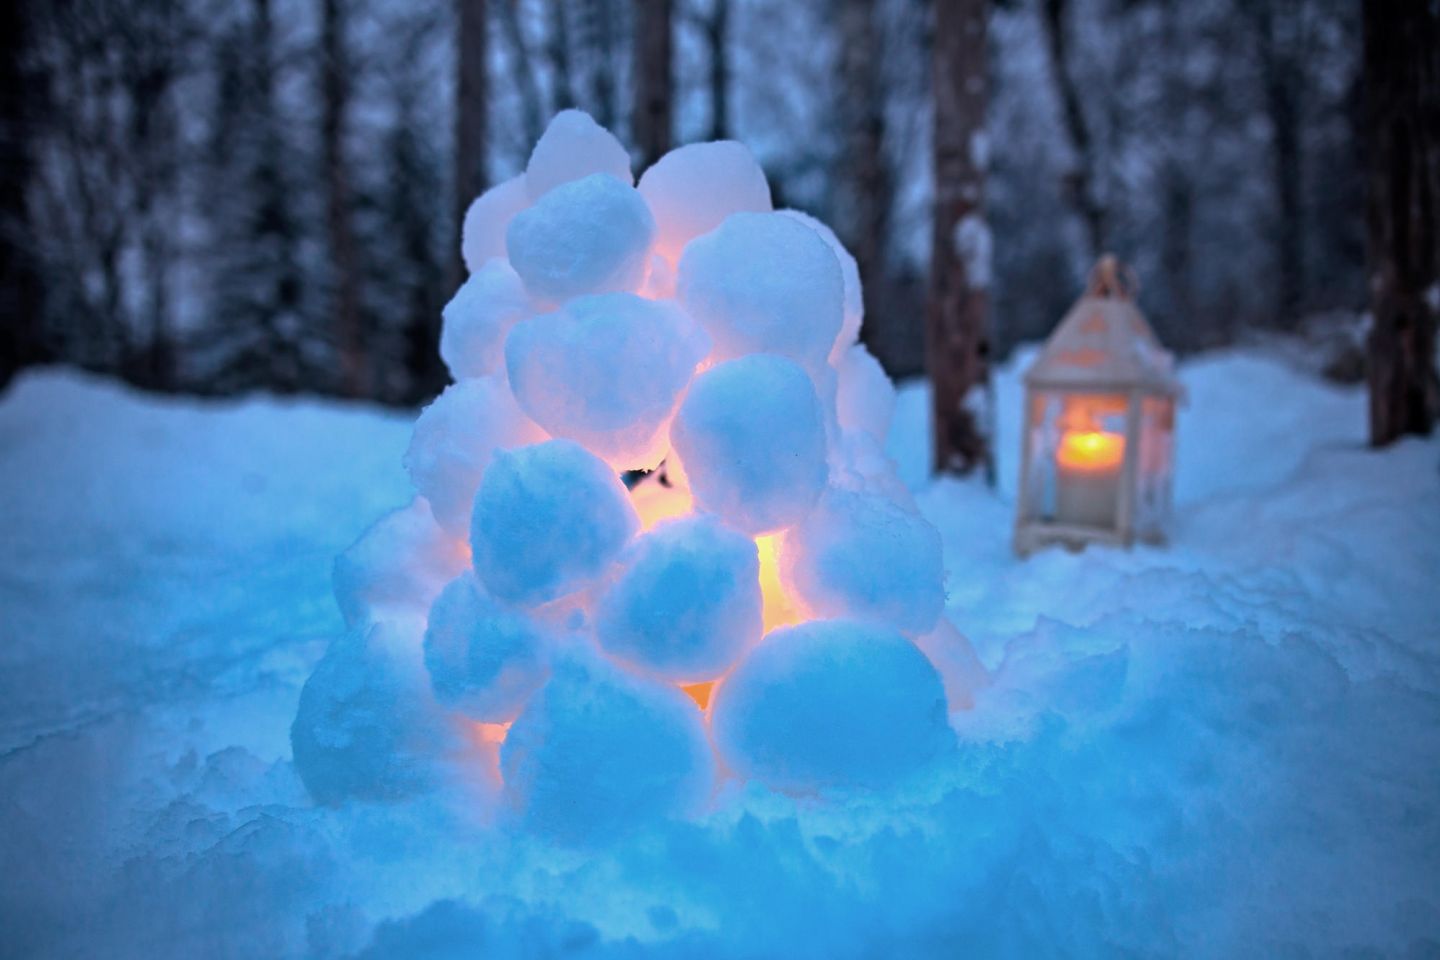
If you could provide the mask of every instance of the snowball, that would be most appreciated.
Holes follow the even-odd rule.
[[[347,627],[352,628],[376,620],[423,613],[444,585],[468,565],[468,552],[463,541],[447,536],[436,523],[427,500],[418,496],[407,506],[393,511],[371,525],[360,538],[335,560],[332,573],[333,591]]]
[[[837,487],[884,496],[909,511],[914,512],[918,509],[913,496],[899,475],[896,464],[886,453],[880,441],[867,432],[855,430],[842,431],[831,451],[831,483]]]
[[[844,429],[865,431],[882,444],[887,438],[896,402],[894,385],[879,363],[863,344],[854,344],[841,354],[836,365],[838,377],[837,392],[837,414],[840,426]]]
[[[637,289],[645,277],[655,228],[653,217],[635,189],[607,174],[595,174],[554,188],[531,207],[516,216],[507,230],[507,247],[510,261],[531,295],[557,302],[584,294]]]
[[[840,333],[835,343],[835,352],[843,351],[857,341],[861,327],[864,313],[862,284],[856,259],[843,245],[830,227],[821,221],[799,210],[787,209],[779,212],[806,225],[816,232],[828,244],[842,269],[844,317]]]
[[[513,217],[529,204],[530,198],[526,190],[524,175],[520,175],[490,188],[472,202],[466,212],[462,226],[462,257],[468,271],[474,273],[491,259],[506,256],[506,231]]]
[[[548,675],[550,639],[545,629],[524,612],[506,609],[489,596],[472,572],[466,572],[446,586],[431,608],[424,638],[424,660],[437,700],[476,721],[492,723],[511,722]]]
[[[524,178],[529,198],[536,201],[555,187],[598,173],[605,173],[621,181],[628,186],[634,182],[628,153],[615,136],[595,122],[586,112],[570,109],[556,114],[531,152]]]
[[[483,476],[474,504],[471,538],[475,569],[491,594],[503,600],[528,604],[546,602],[573,591],[602,572],[618,555],[639,525],[625,489],[615,474],[604,462],[569,440],[554,440],[496,454]]]
[[[953,711],[970,709],[974,706],[977,692],[990,684],[990,677],[969,640],[943,615],[933,630],[915,639],[916,646],[925,654],[942,678],[949,708]]]
[[[907,511],[884,496],[829,488],[809,516],[786,536],[781,561],[784,580],[819,616],[855,618],[883,623],[908,634],[921,634],[933,628],[943,609],[945,600],[943,555],[940,535],[923,517]]]
[[[463,537],[468,527],[472,503],[482,474],[495,450],[543,441],[546,435],[520,411],[502,377],[495,376],[460,381],[450,386],[420,414],[403,462],[417,490],[428,499],[437,521],[448,533]]]
[[[666,428],[680,395],[709,349],[708,336],[672,302],[655,302],[630,294],[614,293],[576,299],[558,311],[526,320],[516,325],[504,347],[508,371],[517,402],[526,413],[554,436],[575,439],[620,470],[654,468],[668,449]]]
[[[772,213],[736,213],[718,228],[690,243],[679,264],[677,290],[683,304],[714,338],[717,359],[757,352],[772,352],[790,357],[813,369],[825,364],[841,328],[843,313],[843,283],[838,260],[817,233],[790,217]]]
[[[770,190],[763,171],[747,147],[737,141],[716,141],[682,146],[667,153],[641,176],[638,189],[654,214],[658,227],[657,245],[661,253],[672,261],[678,260],[682,251],[691,240],[716,228],[733,212],[766,212],[771,210]]]
[[[723,761],[738,773],[784,791],[806,792],[828,787],[882,787],[916,772],[952,744],[942,681],[924,655],[908,639],[886,628],[844,620],[813,621],[771,632],[717,688],[711,706],[712,731]]]
[[[753,539],[701,515],[664,523],[635,542],[626,572],[601,600],[597,615],[597,636],[601,645],[614,656],[670,680],[691,683],[715,679],[760,636],[762,629],[758,554]]]
[[[631,676],[601,661],[558,665],[554,677],[543,686],[511,728],[500,753],[506,794],[528,827],[564,842],[608,841],[621,832],[660,818],[693,813],[708,797],[714,778],[713,761],[699,711],[686,695],[673,686]]]
[[[775,355],[759,354],[718,364],[695,379],[672,425],[671,437],[698,505],[747,533],[758,534],[784,528],[802,519],[819,497],[827,480],[826,437],[818,400],[809,377],[795,363]]]
[[[442,358],[454,379],[481,377],[492,373],[503,359],[503,345],[510,328],[530,311],[530,303],[518,276],[504,259],[492,259],[473,272],[442,311],[443,323],[439,347]]]
[[[420,625],[415,620],[382,623],[352,632],[332,642],[303,687],[290,735],[295,766],[313,800],[328,805],[348,799],[391,800],[416,795],[435,786],[446,763],[463,758],[468,745],[429,695],[423,672],[413,663]]]

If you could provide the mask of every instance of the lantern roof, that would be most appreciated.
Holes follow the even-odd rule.
[[[1028,386],[1060,388],[1140,388],[1173,395],[1181,392],[1174,374],[1173,356],[1163,348],[1132,299],[1134,279],[1122,275],[1122,269],[1114,257],[1106,255],[1095,265],[1087,292],[1073,305],[1044,345],[1040,353],[1023,378]]]

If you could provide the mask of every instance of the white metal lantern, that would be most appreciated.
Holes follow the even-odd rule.
[[[1113,257],[1106,256],[1094,267],[1088,291],[1067,313],[1025,375],[1025,414],[1014,546],[1022,557],[1051,542],[1077,549],[1092,541],[1127,546],[1136,542],[1164,543],[1172,496],[1175,407],[1183,392],[1174,375],[1173,358],[1160,344],[1132,300],[1134,285]]]

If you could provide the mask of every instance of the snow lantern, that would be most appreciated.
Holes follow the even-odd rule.
[[[624,147],[583,112],[564,111],[548,126],[522,175],[478,197],[465,221],[462,249],[470,275],[444,311],[440,352],[456,381],[420,415],[405,459],[418,499],[375,525],[337,564],[336,588],[353,635],[331,647],[307,684],[292,731],[297,770],[318,802],[402,797],[455,780],[497,790],[522,821],[561,841],[603,838],[653,817],[683,815],[707,803],[720,772],[790,792],[884,787],[950,748],[949,709],[967,709],[987,677],[969,642],[946,620],[942,539],[911,502],[882,448],[895,402],[892,383],[858,340],[862,301],[857,266],[826,226],[796,211],[774,211],[762,168],[741,143],[686,144],[664,156],[635,183]]]
[[[1093,269],[1088,290],[1065,316],[1025,375],[1025,418],[1014,546],[1022,557],[1051,542],[1078,549],[1091,542],[1122,545],[1163,542],[1171,504],[1175,408],[1182,391],[1173,373],[1173,358],[1161,345],[1133,301],[1134,277],[1108,254]]]

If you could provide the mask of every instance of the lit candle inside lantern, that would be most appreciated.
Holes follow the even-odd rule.
[[[1062,433],[1056,456],[1058,474],[1056,496],[1056,521],[1065,524],[1106,528],[1114,527],[1125,451],[1125,439],[1121,434],[1097,429],[1070,429]]]

